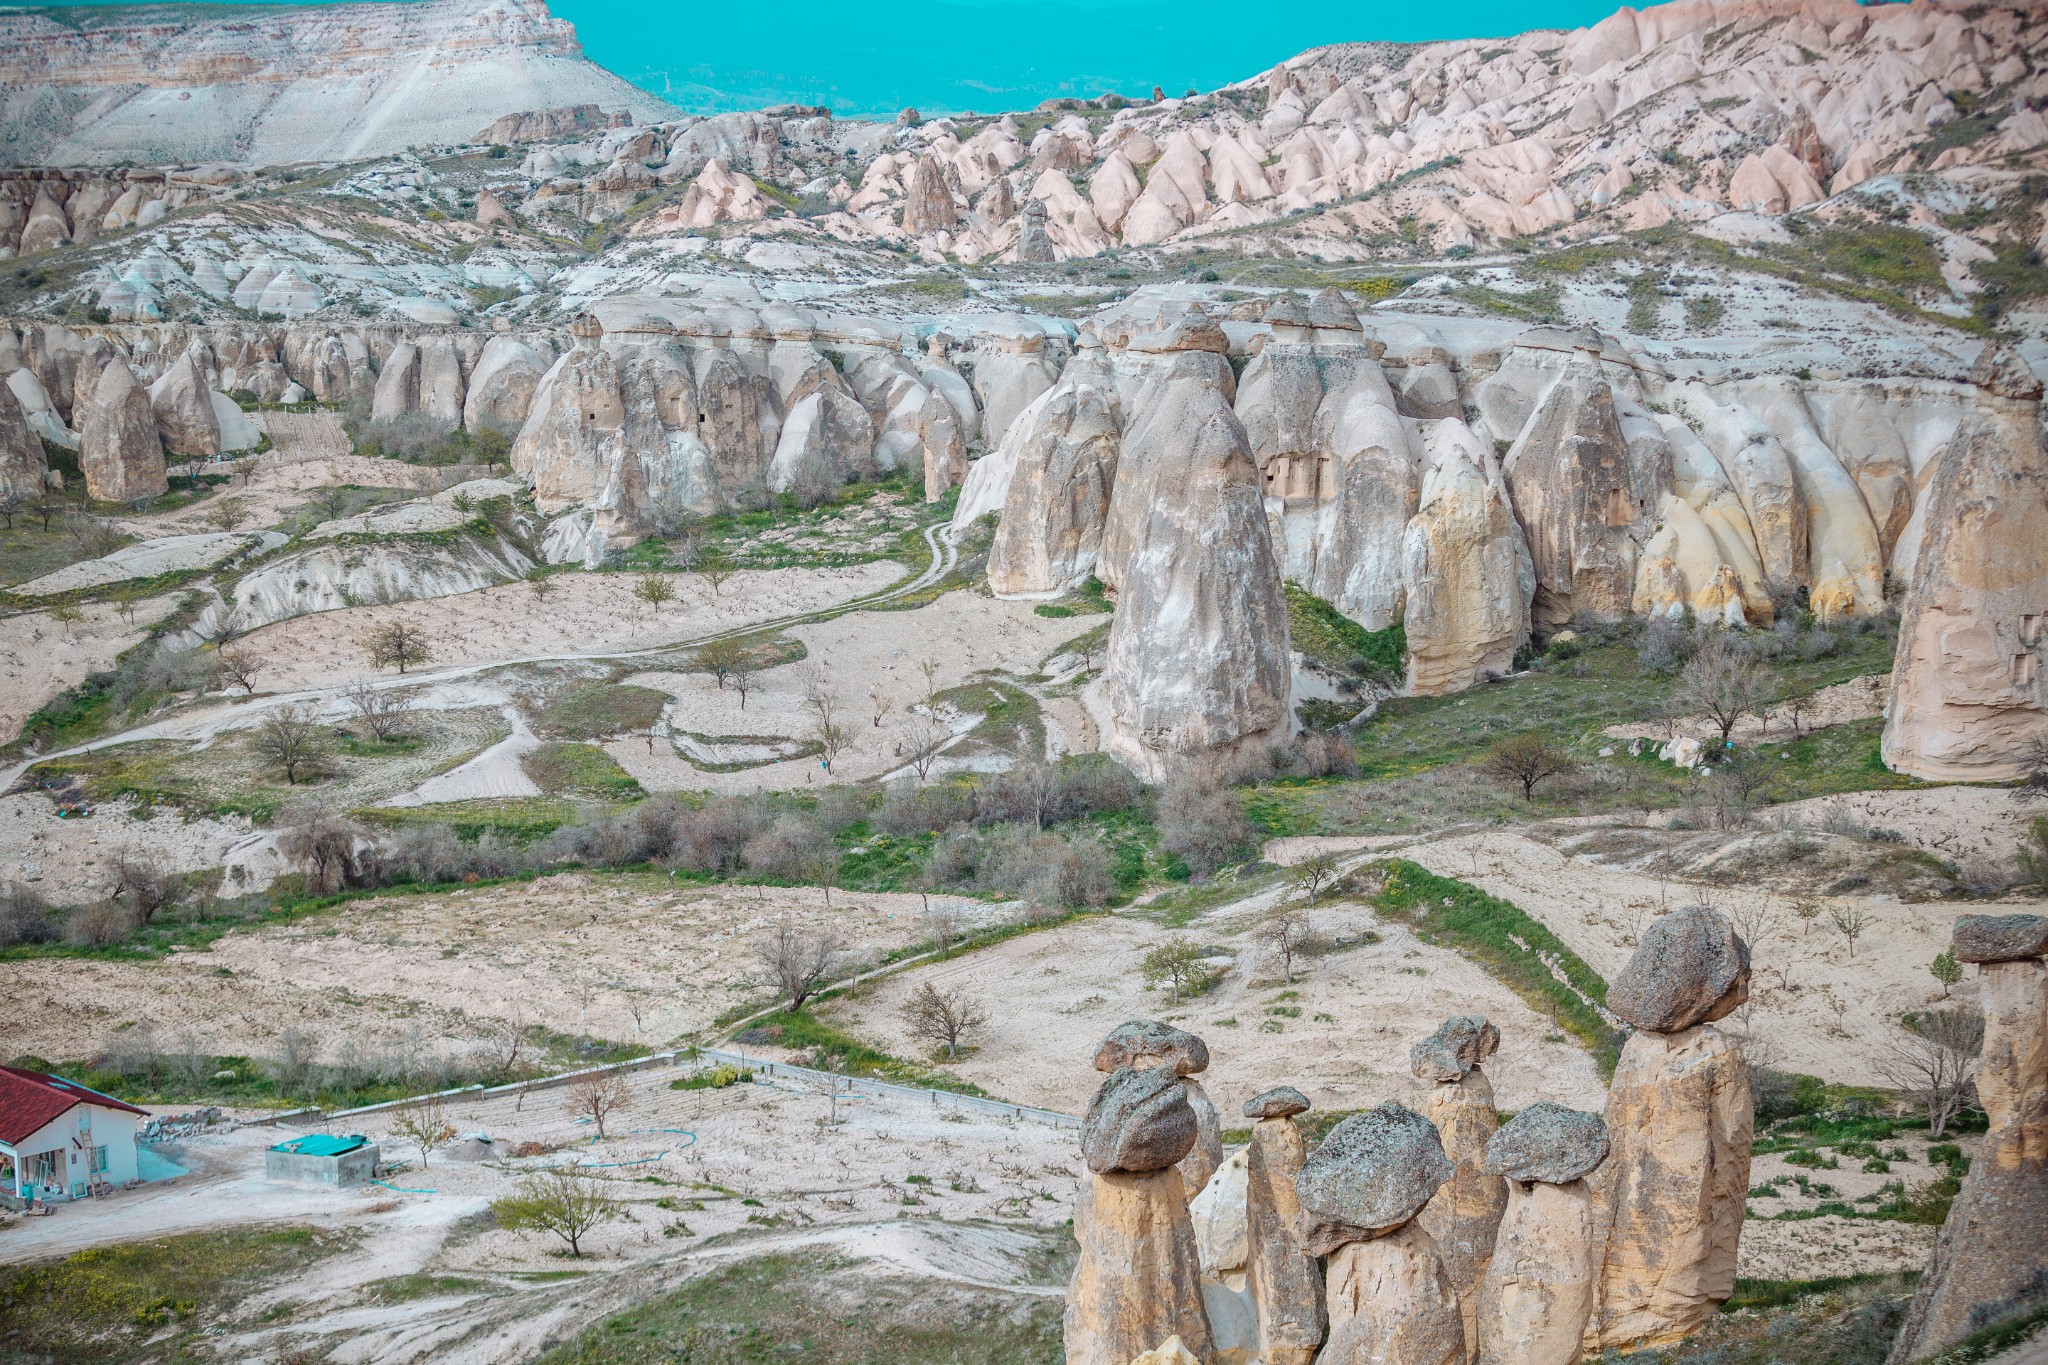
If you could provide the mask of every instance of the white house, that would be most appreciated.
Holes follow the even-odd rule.
[[[0,1193],[19,1205],[33,1199],[48,1201],[86,1197],[96,1185],[120,1186],[137,1178],[137,1129],[145,1111],[79,1085],[45,1073],[0,1066]]]

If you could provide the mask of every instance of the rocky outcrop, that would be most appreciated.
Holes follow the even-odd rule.
[[[1584,1332],[1593,1310],[1597,1276],[1595,1198],[1585,1179],[1607,1157],[1608,1141],[1601,1117],[1540,1101],[1521,1111],[1489,1139],[1483,1168],[1507,1184],[1507,1201],[1477,1301],[1475,1358],[1479,1365],[1572,1365],[1582,1358]]]
[[[96,500],[123,503],[160,496],[168,491],[164,453],[148,395],[124,360],[117,360],[103,368],[82,413],[76,415],[80,438],[80,463],[89,495]]]
[[[2037,746],[2048,742],[2048,442],[2041,425],[2041,385],[2014,351],[1988,344],[1973,373],[1979,396],[1935,468],[1924,516],[1925,536],[1903,612],[1882,744],[1884,761],[1894,770],[1933,780],[1999,781],[2023,775]]]
[[[1426,437],[1433,460],[1421,486],[1420,505],[1402,535],[1405,636],[1409,651],[1407,689],[1413,695],[1443,695],[1513,671],[1515,652],[1529,637],[1534,571],[1520,525],[1515,519],[1497,459],[1461,420],[1446,419]]]
[[[176,359],[149,388],[149,404],[165,449],[170,455],[188,458],[207,459],[219,455],[222,449],[221,429],[204,376],[189,351]]]
[[[1094,572],[1115,482],[1121,443],[1120,416],[1113,376],[1099,349],[1079,352],[1043,401],[1032,406],[1015,453],[1015,463],[989,558],[989,582],[994,591],[1004,596],[1053,596],[1076,587]]]
[[[0,499],[18,499],[26,501],[40,496],[46,487],[47,462],[41,439],[31,427],[9,384],[0,383]]]
[[[1205,1365],[1212,1356],[1210,1327],[1203,1302],[1200,1266],[1183,1183],[1175,1165],[1196,1146],[1196,1118],[1172,1065],[1136,1069],[1125,1066],[1112,1070],[1091,1103],[1083,1129],[1082,1150],[1087,1169],[1075,1211],[1075,1234],[1081,1253],[1068,1290],[1064,1327],[1067,1365],[1121,1365],[1177,1336],[1187,1351]]]
[[[1317,1360],[1322,1365],[1460,1365],[1466,1358],[1459,1305],[1430,1235],[1412,1220],[1454,1169],[1426,1118],[1390,1102],[1340,1123],[1308,1158],[1297,1182],[1307,1251],[1328,1255],[1326,1290],[1328,1340]]]
[[[549,367],[549,361],[528,342],[509,336],[498,336],[488,341],[473,367],[463,399],[461,423],[472,434],[488,427],[514,435],[525,422],[540,382]]]
[[[1675,1341],[1698,1328],[1733,1291],[1749,1171],[1753,1118],[1748,1068],[1738,1045],[1712,1025],[1747,998],[1749,951],[1718,911],[1694,907],[1670,913],[1654,923],[1607,994],[1608,1008],[1637,1030],[1625,1043],[1610,1087],[1604,1118],[1613,1150],[1596,1177],[1596,1240],[1601,1262],[1593,1315],[1585,1336],[1586,1349],[1649,1348]]]
[[[1186,1198],[1192,1201],[1205,1187],[1223,1160],[1220,1117],[1215,1106],[1195,1076],[1208,1068],[1208,1049],[1199,1037],[1157,1021],[1133,1021],[1117,1027],[1099,1048],[1094,1063],[1097,1071],[1114,1072],[1121,1069],[1156,1070],[1177,1077],[1196,1125],[1196,1139],[1183,1157],[1176,1159],[1185,1183]]]
[[[1259,485],[1242,428],[1197,352],[1172,361],[1154,408],[1126,434],[1106,529],[1103,576],[1118,592],[1106,666],[1110,753],[1155,781],[1183,763],[1270,741],[1289,725],[1290,684],[1285,608]]]
[[[1481,1066],[1499,1046],[1499,1031],[1482,1017],[1457,1015],[1411,1050],[1411,1072],[1431,1087],[1425,1113],[1437,1130],[1446,1156],[1454,1163],[1454,1173],[1437,1190],[1416,1220],[1437,1246],[1449,1284],[1460,1305],[1468,1354],[1476,1350],[1478,1290],[1487,1268],[1507,1198],[1506,1182],[1484,1167],[1488,1144],[1499,1125],[1493,1091]]]
[[[1309,1101],[1292,1087],[1278,1087],[1245,1102],[1244,1115],[1254,1120],[1247,1156],[1245,1207],[1245,1293],[1252,1302],[1257,1325],[1258,1359],[1265,1365],[1310,1365],[1326,1333],[1327,1315],[1321,1267],[1302,1242],[1302,1213],[1296,1186],[1307,1157],[1307,1146],[1294,1116],[1309,1109]]]
[[[1985,1022],[1983,1048],[1974,1083],[1988,1122],[1986,1134],[1938,1236],[1934,1253],[1888,1360],[1896,1365],[1934,1355],[2039,1295],[2048,1274],[2048,1250],[2041,1233],[2048,1224],[2048,959],[2048,915],[1962,916],[1956,923],[1953,948],[1958,961],[1979,964]]]

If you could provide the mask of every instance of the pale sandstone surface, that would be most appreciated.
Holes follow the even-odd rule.
[[[1510,1181],[1496,1243],[1472,1314],[1478,1340],[1471,1345],[1479,1365],[1571,1365],[1581,1358],[1584,1329],[1592,1311],[1598,1268],[1595,1263],[1593,1194],[1584,1180],[1563,1183]]]
[[[112,604],[88,603],[78,606],[79,619],[62,623],[44,611],[17,612],[0,618],[0,742],[12,742],[30,715],[92,672],[110,667],[122,652],[139,642],[152,625],[176,608],[177,594],[166,594],[138,602],[131,622]]]
[[[1064,1338],[1067,1365],[1123,1365],[1175,1335],[1199,1363],[1211,1356],[1211,1335],[1200,1287],[1200,1267],[1179,1172],[1170,1168],[1138,1174],[1095,1174],[1084,1178],[1074,1211],[1075,1235],[1082,1251],[1068,1293]]]
[[[1483,1168],[1487,1142],[1499,1125],[1492,1088],[1483,1071],[1476,1066],[1460,1081],[1434,1085],[1425,1114],[1441,1134],[1444,1150],[1456,1168],[1416,1219],[1436,1244],[1448,1280],[1460,1306],[1468,1353],[1476,1350],[1479,1286],[1486,1274],[1509,1195],[1508,1183]]]
[[[102,501],[121,502],[158,497],[167,491],[164,452],[147,392],[123,360],[106,365],[78,422],[80,463],[90,495]]]
[[[1329,1258],[1328,1270],[1329,1337],[1316,1361],[1330,1365],[1458,1365],[1466,1359],[1460,1309],[1429,1234],[1411,1223],[1375,1240],[1346,1243]]]
[[[1245,1289],[1256,1310],[1260,1359],[1267,1365],[1309,1365],[1325,1334],[1327,1314],[1322,1268],[1300,1240],[1301,1209],[1296,1184],[1307,1155],[1307,1145],[1292,1115],[1284,1113],[1257,1120],[1252,1129],[1247,1168]]]

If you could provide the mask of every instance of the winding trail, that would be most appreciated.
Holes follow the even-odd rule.
[[[761,620],[737,627],[636,649],[598,649],[510,657],[377,679],[371,685],[380,690],[432,686],[520,665],[633,659],[697,648],[711,641],[774,630],[882,606],[920,591],[944,579],[957,566],[958,554],[950,525],[936,522],[921,533],[932,554],[927,568],[899,584],[876,593],[820,608]],[[148,740],[175,740],[206,744],[224,731],[246,729],[270,710],[304,704],[325,705],[339,699],[348,687],[338,684],[232,702],[138,726],[67,748],[19,760],[0,771],[0,791],[11,790],[34,764]]]

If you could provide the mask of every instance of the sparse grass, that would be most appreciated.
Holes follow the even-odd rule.
[[[1902,1323],[1916,1275],[1912,1272],[1886,1275],[1857,1275],[1788,1282],[1738,1281],[1736,1294],[1718,1315],[1693,1336],[1670,1347],[1601,1357],[1611,1365],[1770,1365],[1797,1360],[1802,1365],[1882,1365]]]
[[[522,768],[547,796],[613,801],[634,800],[646,795],[639,783],[599,746],[584,743],[553,742],[542,745],[522,758]]]
[[[533,719],[536,732],[551,739],[583,741],[602,739],[625,733],[644,730],[658,720],[669,695],[651,688],[603,683],[581,686],[549,701]]]
[[[1375,674],[1397,678],[1405,673],[1407,651],[1404,625],[1398,622],[1382,631],[1369,631],[1340,613],[1334,605],[1289,582],[1285,588],[1291,645],[1311,662],[1331,672],[1362,677]]]
[[[482,1291],[488,1287],[484,1282],[456,1275],[439,1275],[421,1272],[373,1282],[362,1289],[365,1296],[379,1303],[392,1304],[411,1302],[425,1298],[454,1296]]]
[[[1468,283],[1455,288],[1451,296],[1484,312],[1533,323],[1548,324],[1560,322],[1563,316],[1562,296],[1558,286],[1551,284],[1524,291],[1513,291],[1476,283]]]
[[[891,1056],[862,1042],[822,1017],[815,1009],[802,1012],[777,1011],[754,1022],[749,1028],[774,1031],[779,1046],[811,1052],[812,1064],[821,1068],[831,1066],[847,1075],[860,1076],[976,1096],[986,1095],[980,1087],[944,1072]],[[820,1007],[827,1005],[835,992],[819,997]]]
[[[768,1256],[731,1265],[690,1281],[670,1294],[613,1315],[540,1358],[540,1365],[653,1365],[681,1360],[697,1365],[743,1365],[788,1359],[815,1365],[858,1365],[885,1360],[894,1365],[1056,1365],[1062,1359],[1061,1308],[1058,1298],[1001,1294],[924,1282],[878,1280],[834,1256],[801,1253]]]
[[[577,820],[580,811],[576,803],[557,796],[518,798],[493,798],[411,807],[358,807],[349,812],[356,818],[384,828],[446,824],[463,840],[475,840],[487,832],[523,845]]]
[[[0,1338],[9,1359],[115,1363],[198,1359],[197,1346],[206,1327],[227,1317],[237,1303],[264,1284],[300,1275],[318,1261],[348,1248],[348,1236],[309,1228],[259,1228],[166,1236],[89,1250],[53,1261],[0,1268]]]

